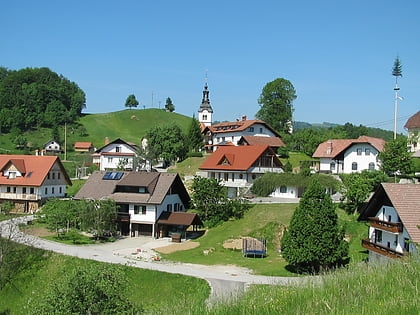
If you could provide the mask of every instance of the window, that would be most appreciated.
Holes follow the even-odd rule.
[[[227,173],[224,173],[224,181],[228,181],[229,177],[229,173],[225,172]]]
[[[139,193],[146,193],[146,187],[139,187],[138,190]]]
[[[141,206],[142,214],[145,215],[146,213],[146,206]]]
[[[146,214],[146,206],[136,205],[134,205],[134,214],[139,214],[141,210],[141,214],[144,214],[142,215]]]
[[[203,115],[202,118],[203,120],[207,120],[207,115]]]
[[[13,193],[16,193],[16,189],[17,191],[16,187],[13,187]]]
[[[353,162],[352,165],[352,171],[357,171],[358,167],[358,166],[356,162]]]
[[[6,191],[8,193],[12,192],[11,191],[11,187],[9,186],[7,186]]]
[[[60,179],[61,175],[61,173],[57,173],[57,179]]]
[[[113,159],[112,157],[108,157],[107,161],[108,159],[108,163],[112,163]]]
[[[330,169],[331,171],[335,170],[335,162],[331,162],[330,165]]]
[[[395,235],[394,244],[394,246],[397,246],[398,242],[398,235],[399,234]]]
[[[365,149],[365,154],[366,156],[370,155],[370,149],[368,148]]]
[[[241,174],[243,173],[239,174],[239,179],[243,179],[243,174]]]
[[[22,194],[26,194],[26,187],[22,187]]]
[[[280,193],[286,193],[287,191],[287,187],[285,186],[280,186]]]
[[[226,141],[225,140],[225,137],[222,137],[222,142]]]
[[[168,212],[172,212],[172,204],[168,204],[167,206],[167,210]]]
[[[120,152],[121,152],[121,147],[118,146],[115,148],[117,153]]]
[[[62,187],[59,187],[59,193],[62,194]]]
[[[55,178],[55,173],[53,171],[52,176],[53,181]]]
[[[404,250],[405,252],[409,252],[409,240],[408,238],[404,238]]]
[[[254,132],[254,127],[250,127],[249,130],[249,132]]]
[[[50,179],[50,173],[47,174],[47,179]]]
[[[54,194],[54,190],[55,190],[53,186],[52,188],[52,192],[50,193]]]
[[[46,196],[48,193],[48,188],[46,186],[44,191],[45,193]]]
[[[232,182],[234,182],[235,178],[235,174],[233,172],[231,175]]]
[[[16,178],[16,172],[13,172],[9,171],[9,179],[13,179]]]
[[[371,170],[375,170],[375,164],[372,162],[370,162],[368,166],[368,169]]]
[[[379,243],[382,242],[382,231],[380,230],[375,229],[375,243]]]
[[[30,194],[34,194],[34,189],[32,186],[30,189]]]
[[[260,127],[260,133],[263,133],[263,129],[264,128]]]
[[[363,149],[359,148],[357,150],[357,155],[362,155],[362,150]]]

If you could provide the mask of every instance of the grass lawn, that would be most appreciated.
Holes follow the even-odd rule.
[[[267,244],[267,258],[249,258],[243,257],[242,252],[238,250],[227,249],[223,247],[223,243],[227,240],[232,239],[237,239],[243,236],[250,236],[265,228],[269,230],[273,222],[277,222],[281,225],[288,226],[297,204],[255,204],[242,219],[228,222],[207,231],[208,232],[197,240],[201,245],[193,249],[166,254],[162,255],[165,259],[192,263],[212,265],[217,264],[230,264],[250,268],[256,274],[275,276],[296,276],[285,268],[287,264],[278,252],[278,239]],[[364,223],[357,222],[355,217],[347,215],[343,210],[339,209],[338,211],[340,222],[345,225],[350,243],[350,254],[351,262],[358,262],[366,258],[367,256],[360,243],[361,238],[367,233],[367,228]],[[209,250],[207,255],[202,252]]]
[[[208,156],[204,155],[203,157],[192,157],[188,158],[183,161],[177,163],[173,166],[170,167],[168,171],[170,172],[177,173],[182,177],[189,176],[194,176],[198,170],[199,166],[206,160]]]

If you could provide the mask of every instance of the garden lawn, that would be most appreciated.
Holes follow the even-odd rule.
[[[196,240],[201,245],[193,249],[166,254],[162,255],[164,259],[192,263],[211,265],[219,265],[228,264],[249,268],[256,274],[271,276],[296,276],[296,274],[292,273],[286,269],[287,263],[279,253],[279,234],[273,237],[277,242],[267,242],[267,257],[263,258],[251,258],[243,257],[241,250],[225,249],[222,244],[229,239],[237,239],[244,236],[251,236],[265,228],[266,232],[272,230],[272,233],[278,233],[278,230],[273,229],[273,222],[277,222],[280,225],[288,226],[297,204],[256,204],[248,211],[242,219],[230,221],[211,229],[207,231],[207,233]],[[358,262],[366,258],[367,256],[360,244],[362,236],[367,232],[367,228],[364,223],[357,222],[355,216],[348,215],[342,210],[338,208],[339,221],[347,227],[347,236],[350,242],[350,254],[351,262]]]

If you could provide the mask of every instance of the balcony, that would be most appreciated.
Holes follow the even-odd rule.
[[[379,220],[378,218],[374,217],[370,217],[369,216],[368,221],[371,227],[393,233],[401,233],[403,230],[403,226],[401,222],[390,222]]]
[[[119,212],[117,214],[117,222],[130,222],[130,215],[129,213]]]
[[[400,258],[404,256],[404,254],[379,244],[371,242],[369,239],[362,239],[362,247],[366,249],[377,253],[387,257],[394,258]]]

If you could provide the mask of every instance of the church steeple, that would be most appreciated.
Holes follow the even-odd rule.
[[[210,104],[209,93],[207,82],[206,82],[204,86],[202,102],[198,111],[198,121],[206,126],[210,126],[212,122],[212,116],[213,110]]]

